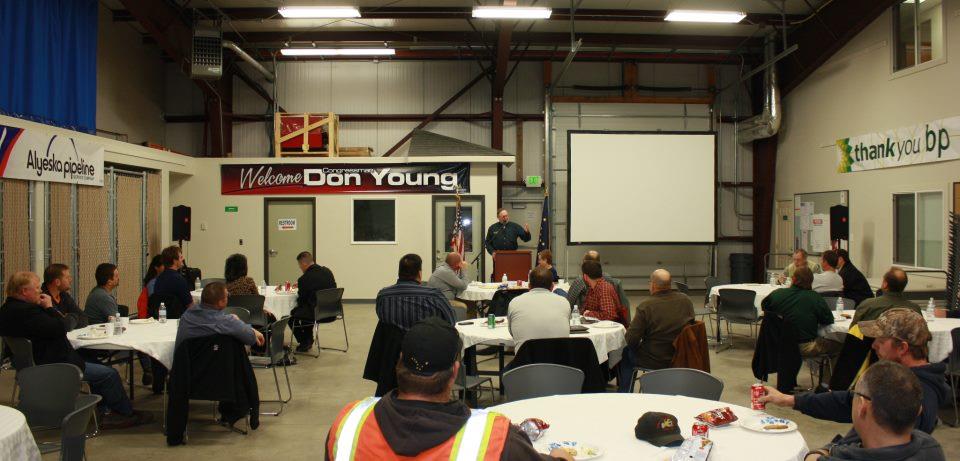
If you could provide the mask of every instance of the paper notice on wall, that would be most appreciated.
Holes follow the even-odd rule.
[[[810,231],[812,227],[811,219],[813,214],[814,208],[814,202],[802,202],[800,208],[800,229],[803,231]]]
[[[297,230],[297,218],[281,218],[277,220],[277,229],[280,231],[293,231]]]
[[[830,224],[829,214],[814,214],[811,216],[810,249],[814,252],[822,252],[830,249],[831,245],[829,228]]]

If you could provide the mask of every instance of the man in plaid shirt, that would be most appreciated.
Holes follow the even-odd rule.
[[[626,326],[627,320],[626,310],[622,305],[616,289],[612,284],[603,278],[602,268],[599,262],[586,259],[581,266],[584,281],[589,288],[581,310],[585,316],[595,317],[600,320],[609,320],[618,322]]]

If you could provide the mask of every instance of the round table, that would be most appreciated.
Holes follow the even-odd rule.
[[[296,307],[297,303],[298,292],[295,288],[288,292],[283,290],[279,292],[275,291],[276,286],[267,286],[265,297],[264,308],[274,314],[278,319],[290,315],[291,311]],[[200,303],[201,294],[200,290],[191,291],[195,303]]]
[[[68,339],[74,348],[84,348],[102,350],[135,350],[146,354],[162,363],[168,370],[172,368],[178,321],[173,319],[164,323],[154,322],[143,324],[133,323],[127,324],[127,330],[122,334],[99,339],[78,339],[79,334],[90,330],[94,325],[72,331],[67,334]]]
[[[517,401],[487,408],[505,415],[516,423],[531,417],[541,418],[551,426],[535,444],[539,448],[550,442],[568,440],[593,444],[606,451],[601,460],[641,459],[655,461],[669,461],[677,448],[660,448],[635,438],[634,427],[642,414],[649,411],[669,413],[677,417],[683,437],[690,437],[695,415],[717,408],[729,407],[741,420],[758,413],[747,408],[720,402],[686,397],[650,394],[621,394],[620,393],[553,396]],[[808,449],[799,431],[780,434],[764,434],[741,428],[738,421],[726,427],[709,429],[709,438],[715,443],[709,457],[710,461],[757,459],[772,460],[802,460]]]
[[[960,319],[952,318],[936,318],[927,322],[932,338],[928,344],[929,348],[928,359],[931,363],[941,362],[948,357],[953,348],[953,344],[951,334],[952,329],[956,328],[960,328]],[[826,338],[839,341],[843,341],[850,326],[852,319],[835,320],[833,324],[824,326],[819,329],[819,335]],[[855,310],[845,310],[844,313],[852,316]]]
[[[493,299],[494,295],[498,290],[501,283],[490,283],[470,282],[464,292],[457,296],[460,299],[468,301],[489,301]],[[569,284],[565,282],[558,282],[555,287],[569,292]],[[524,289],[528,288],[513,287],[509,289]]]
[[[469,325],[456,324],[456,328],[462,340],[464,349],[478,345],[502,345],[511,347],[515,344],[508,328],[508,320],[505,316],[497,318],[505,320],[492,329],[488,328],[485,319],[471,320]],[[608,361],[611,352],[619,352],[626,346],[625,333],[625,328],[616,322],[604,321],[600,323],[588,326],[588,334],[572,334],[571,337],[586,337],[592,341],[600,363]],[[595,325],[611,325],[612,328],[602,328]],[[616,355],[617,361],[619,361],[619,355]],[[612,360],[610,365],[615,364]]]
[[[22,413],[12,407],[0,406],[0,459],[15,460],[40,461],[41,457],[38,447]]]

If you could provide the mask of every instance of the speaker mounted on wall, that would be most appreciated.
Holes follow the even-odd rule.
[[[188,206],[180,205],[173,208],[172,221],[172,240],[177,241],[191,241],[191,208]]]
[[[830,237],[832,241],[845,240],[849,240],[849,208],[844,205],[837,205],[830,207]]]

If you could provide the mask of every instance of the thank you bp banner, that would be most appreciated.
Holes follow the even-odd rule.
[[[413,193],[454,194],[459,187],[460,193],[469,193],[470,163],[424,163],[420,164],[225,164],[221,166],[221,194],[228,195],[322,194],[357,193]]]
[[[952,117],[907,127],[903,127],[884,132],[867,134],[854,137],[838,139],[836,143],[839,161],[838,172],[844,173],[958,159],[960,155],[960,140],[954,139],[952,143],[951,137],[960,136],[960,117]]]
[[[104,149],[99,145],[42,129],[24,128],[0,125],[0,177],[6,178],[41,181],[70,183],[103,186],[103,177]]]

